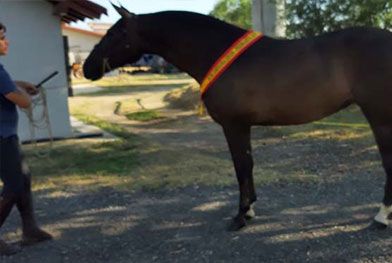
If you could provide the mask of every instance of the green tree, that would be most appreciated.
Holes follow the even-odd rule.
[[[317,35],[325,32],[329,32],[353,26],[369,26],[392,30],[392,0],[286,0],[285,14],[286,26],[286,35],[289,37],[304,37]],[[225,21],[247,29],[252,28],[251,9],[251,0],[219,0],[210,15]],[[276,0],[268,0],[273,2]]]
[[[241,27],[249,30],[252,26],[251,7],[251,0],[220,0],[215,6],[213,10],[210,15],[227,22]]]
[[[392,29],[392,0],[304,0],[286,0],[286,4],[287,36],[292,37],[303,37],[310,36],[354,26],[369,26],[387,29]]]

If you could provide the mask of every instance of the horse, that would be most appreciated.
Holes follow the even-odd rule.
[[[222,127],[231,155],[239,187],[239,210],[230,222],[229,230],[238,230],[245,226],[250,218],[255,216],[253,206],[257,198],[254,185],[251,140],[251,125],[295,125],[308,123],[330,115],[352,104],[357,104],[368,121],[375,137],[381,157],[386,176],[384,195],[379,211],[370,225],[379,228],[386,228],[389,222],[388,218],[392,212],[392,33],[381,29],[361,27],[354,27],[303,39],[280,39],[264,36],[242,53],[208,89],[202,96],[205,106],[212,119]],[[114,6],[121,17],[94,48],[83,65],[86,79],[96,80],[100,78],[108,71],[136,61],[144,54],[157,54],[201,83],[218,58],[248,31],[208,16],[190,12],[170,11],[139,15],[134,14],[123,7]]]
[[[82,78],[83,76],[83,71],[81,63],[74,62],[71,66],[72,75],[76,78]]]

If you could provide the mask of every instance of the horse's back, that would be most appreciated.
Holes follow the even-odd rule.
[[[392,35],[389,31],[367,28],[352,28],[315,37],[295,40],[277,40],[266,37],[253,46],[242,56],[232,66],[211,89],[206,97],[207,108],[211,109],[211,115],[219,115],[219,119],[224,117],[242,119],[253,124],[298,124],[313,121],[329,115],[354,102],[359,104],[368,103],[386,95],[391,99],[392,91],[392,47]]]
[[[318,39],[314,38],[294,40],[278,40],[265,37],[245,52],[221,78],[206,97],[209,108],[213,108],[212,116],[215,111],[223,111],[216,115],[225,116],[233,114],[235,118],[247,121],[253,124],[261,124],[265,125],[276,124],[282,125],[287,124],[297,124],[304,123],[319,119],[336,111],[350,100],[350,89],[345,85],[334,86],[334,82],[338,83],[340,78],[336,73],[337,69],[334,65],[336,61],[331,55],[326,55],[329,50],[323,49],[323,45],[318,45]],[[226,104],[231,106],[228,110]],[[214,103],[208,103],[211,99]]]

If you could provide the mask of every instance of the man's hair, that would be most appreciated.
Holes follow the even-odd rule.
[[[0,22],[0,30],[2,30],[6,31],[6,27]]]

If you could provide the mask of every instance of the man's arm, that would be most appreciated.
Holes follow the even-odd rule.
[[[15,91],[8,93],[5,95],[4,96],[9,100],[14,103],[18,106],[22,108],[29,108],[31,104],[31,99],[27,92],[18,86],[16,87],[19,88]]]
[[[28,95],[35,95],[39,93],[39,92],[36,86],[28,82],[22,81],[14,81],[14,82],[16,86],[21,88],[24,91],[28,93]]]
[[[14,82],[17,88],[17,90],[9,93],[5,95],[6,98],[14,103],[18,106],[22,108],[26,108],[30,107],[31,103],[31,99],[30,96],[32,95],[36,95],[38,92],[37,88],[32,84],[27,82],[21,81],[16,81]]]

